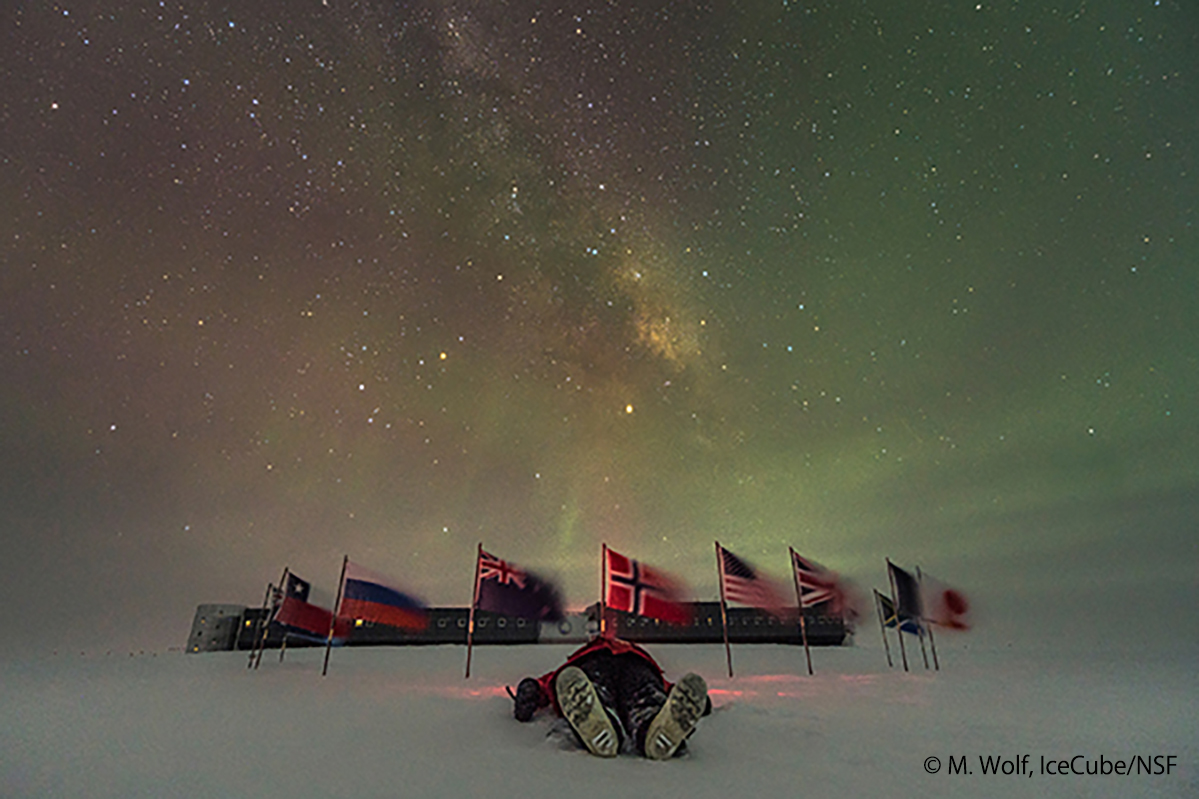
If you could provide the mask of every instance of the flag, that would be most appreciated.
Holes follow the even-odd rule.
[[[556,586],[546,580],[521,569],[480,549],[479,556],[479,579],[477,609],[536,620],[559,621],[564,618],[561,596]]]
[[[800,604],[802,608],[824,605],[826,614],[832,616],[857,615],[847,598],[847,590],[839,575],[816,562],[803,557],[791,549],[792,563],[800,593]]]
[[[308,602],[311,587],[310,583],[300,578],[288,570],[284,592],[284,596],[292,596],[301,601]]]
[[[275,616],[275,621],[294,630],[324,639],[328,635],[333,616],[332,612],[320,606],[308,602],[311,587],[310,583],[289,572],[284,588],[282,602]],[[344,637],[349,627],[340,623],[334,631],[335,637]]]
[[[663,572],[607,548],[607,582],[605,588],[605,604],[614,609],[677,624],[689,624],[691,619],[691,611],[684,597],[684,589],[675,579]]]
[[[888,561],[887,562],[895,592],[895,601],[898,617],[902,620],[913,620],[918,624],[923,617],[920,589],[917,579],[909,572]]]
[[[970,627],[968,616],[970,606],[967,598],[962,592],[925,573],[920,572],[920,592],[924,621],[951,629],[966,630]]]
[[[389,584],[390,579],[351,562],[347,562],[346,566],[342,600],[337,613],[341,618],[374,622],[396,627],[412,629],[424,629],[427,624],[426,605],[418,599],[403,592]]]
[[[881,606],[884,626],[888,628],[896,628],[899,623],[894,604],[890,598],[875,590],[874,592],[877,600]],[[905,619],[901,628],[901,632],[906,632],[910,634],[919,634],[919,628],[917,624],[909,619]]]
[[[748,564],[717,543],[718,552],[720,556],[720,575],[726,600],[756,607],[778,617],[784,616],[788,608],[788,603],[783,597],[783,592],[767,577],[758,573]]]

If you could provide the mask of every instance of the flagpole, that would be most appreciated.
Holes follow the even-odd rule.
[[[329,662],[330,652],[336,624],[340,610],[340,603],[342,599],[346,571],[348,563],[348,554],[343,557],[343,561],[335,605],[331,619],[326,644],[326,651],[322,673],[322,677],[326,676]]]
[[[923,615],[921,607],[921,612],[917,618],[917,630],[918,636],[921,646],[923,660],[926,670],[929,670],[928,653],[925,643],[925,627]],[[919,593],[919,587],[917,584],[917,590]]]
[[[893,668],[893,662],[889,648],[889,644],[885,634],[885,626],[881,602],[879,593],[876,589],[872,589],[874,594],[876,609],[880,624],[880,633],[882,637],[887,658],[889,668]]]
[[[269,633],[269,624],[273,617],[278,611],[279,604],[281,601],[280,597],[284,589],[280,587],[271,586],[272,590],[280,592],[272,597],[271,606],[265,612],[261,621],[262,627],[262,633],[260,637],[256,635],[256,639],[254,647],[257,651],[256,655],[252,652],[251,657],[254,661],[254,670],[258,669],[264,652],[266,639]]]
[[[261,614],[257,620],[251,638],[251,648],[247,665],[248,670],[254,665],[255,657],[258,648],[259,634],[259,626],[262,622],[262,618],[265,617],[271,592],[274,587],[272,583],[268,583],[262,603]],[[240,625],[237,636],[240,637]],[[234,644],[235,648],[237,639],[235,637]]]
[[[729,641],[726,604],[726,600],[724,580],[724,567],[720,544],[717,540],[715,544],[717,561],[720,592],[720,601],[722,624],[724,646],[726,650],[726,656],[728,667],[728,674],[731,679],[734,675],[731,657],[731,650]]]
[[[909,671],[909,668],[906,656],[906,649],[902,635],[903,631],[902,627],[903,623],[898,599],[896,583],[894,577],[890,560],[886,558],[888,575],[891,587],[892,595],[892,599],[896,612],[896,627],[901,651],[903,667],[905,672]]]
[[[257,655],[254,665],[255,671],[259,668],[265,647],[265,643],[269,635],[269,625],[275,614],[278,610],[278,606],[274,606],[269,618],[265,619]],[[285,595],[287,579],[290,573],[289,567],[285,566],[283,570],[278,588],[281,597]]]
[[[795,556],[796,554],[793,548],[789,546],[793,574],[793,578],[797,595],[797,608],[799,616],[799,624],[804,648],[808,671],[811,677],[814,673],[810,653],[809,641],[806,632],[806,617],[804,613],[804,606]]]
[[[473,644],[473,636],[475,628],[475,614],[479,596],[480,584],[480,568],[482,552],[481,543],[479,541],[477,551],[472,602],[468,618],[468,633],[466,665],[464,679],[469,679]]]
[[[608,577],[607,573],[608,555],[608,549],[605,541],[602,546],[601,579],[601,585],[599,607],[599,616],[598,625],[600,637],[606,637],[606,593]]]
[[[258,646],[258,633],[262,618],[266,614],[267,606],[270,594],[274,586],[270,583],[268,583],[262,604],[261,615],[257,620],[251,638],[251,648],[247,665],[248,670],[253,666]],[[240,637],[240,625],[237,636]],[[234,642],[235,648],[237,639],[235,637]]]
[[[932,629],[932,621],[930,620],[928,626],[928,634],[934,662],[935,670],[939,671],[939,661],[935,645],[935,640]],[[924,607],[924,599],[922,582],[923,578],[921,569],[918,565],[916,568],[919,588],[921,595],[921,601],[922,615]]]

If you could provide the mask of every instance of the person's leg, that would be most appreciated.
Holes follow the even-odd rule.
[[[632,743],[638,754],[644,754],[647,728],[666,703],[668,697],[664,683],[657,671],[641,657],[626,655],[617,659],[618,667],[616,683],[617,687],[617,712]]]
[[[581,659],[574,664],[590,679],[601,702],[613,714],[618,704],[617,686],[618,674],[617,659],[610,653],[601,651],[592,653]]]

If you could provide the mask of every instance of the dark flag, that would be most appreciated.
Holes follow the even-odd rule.
[[[887,561],[895,591],[895,600],[897,615],[901,621],[911,621],[918,625],[923,617],[920,587],[916,577],[909,572]]]
[[[564,618],[563,605],[560,592],[551,582],[519,568],[480,549],[479,556],[479,579],[477,609],[540,621],[559,621]]]

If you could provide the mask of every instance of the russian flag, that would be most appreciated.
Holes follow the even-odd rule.
[[[352,562],[347,562],[344,589],[338,615],[343,618],[373,622],[408,629],[424,629],[427,625],[426,605],[421,601],[391,585],[389,578],[371,571]]]

